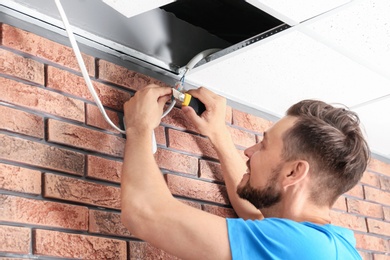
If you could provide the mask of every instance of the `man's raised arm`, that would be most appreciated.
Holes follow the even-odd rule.
[[[172,196],[157,165],[152,152],[152,131],[159,125],[164,104],[171,97],[172,89],[153,85],[138,91],[125,105],[125,118],[127,139],[125,149],[124,161],[121,179],[121,215],[122,221],[132,234],[171,254],[183,259],[230,259],[231,255],[226,220],[222,218],[192,207],[180,202]]]
[[[196,127],[201,134],[208,137],[214,146],[218,155],[221,164],[223,175],[227,189],[228,195],[233,208],[240,218],[247,219],[262,219],[263,217],[260,211],[247,201],[240,198],[236,191],[238,185],[247,169],[245,162],[237,151],[225,122],[226,106],[226,99],[216,94],[205,88],[202,87],[195,90],[191,90],[187,92],[197,98],[204,103],[206,107],[206,111],[199,117],[191,107],[182,107],[183,111]]]

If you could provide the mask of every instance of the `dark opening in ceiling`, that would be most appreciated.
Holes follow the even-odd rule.
[[[138,61],[145,65],[153,65],[179,75],[182,68],[197,54],[208,49],[220,49],[196,65],[199,66],[252,44],[289,27],[279,20],[243,0],[178,0],[169,4],[131,17],[127,17],[102,1],[90,0],[73,0],[71,1],[61,1],[71,25],[75,28],[75,33],[84,39],[88,39],[95,44],[100,44],[103,48],[112,50],[122,58]],[[62,26],[58,11],[53,1],[14,0],[8,2],[10,6],[0,4],[5,12],[16,13],[20,18],[28,20],[35,19],[48,25],[47,28],[57,28]]]
[[[283,24],[283,22],[255,7],[245,1],[239,0],[180,0],[159,8],[169,12],[173,13],[176,17],[193,25],[202,28],[212,34],[232,44],[236,44],[249,38]]]

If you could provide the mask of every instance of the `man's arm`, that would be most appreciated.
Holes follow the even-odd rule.
[[[244,161],[238,152],[233,142],[230,134],[225,122],[226,106],[226,99],[216,94],[205,88],[202,87],[195,90],[190,90],[189,93],[204,103],[206,107],[206,111],[199,117],[191,107],[183,107],[182,110],[198,129],[201,134],[208,136],[216,151],[221,164],[223,176],[227,189],[229,199],[235,211],[240,218],[247,219],[263,219],[263,216],[260,211],[247,201],[240,198],[236,192],[237,187],[241,180],[243,175],[246,171],[247,167]]]
[[[127,137],[121,181],[121,190],[122,222],[135,236],[148,242],[155,246],[183,259],[231,259],[226,220],[222,218],[191,207],[180,202],[172,196],[156,163],[151,149],[152,145],[151,137],[153,129],[158,126],[165,102],[169,99],[171,92],[170,88],[154,87],[149,87],[138,91],[125,105],[125,117]]]

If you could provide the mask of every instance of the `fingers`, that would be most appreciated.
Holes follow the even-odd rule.
[[[148,85],[144,88],[140,90],[135,94],[140,93],[140,95],[144,93],[148,93],[144,95],[146,95],[150,94],[158,98],[167,95],[171,95],[172,93],[172,89],[169,87],[165,87],[159,86],[155,84],[151,84],[149,85]]]
[[[140,129],[154,129],[160,122],[163,108],[165,104],[170,98],[172,94],[172,89],[168,87],[161,87],[157,85],[149,85],[144,88],[138,90],[132,98],[124,104],[124,112],[126,119],[126,127],[137,127]]]
[[[204,124],[203,119],[197,115],[195,111],[192,107],[188,106],[183,106],[182,108],[182,112],[184,113],[186,117],[194,123],[194,125],[198,126],[198,128],[202,125]]]
[[[197,98],[205,104],[211,104],[216,97],[218,95],[204,87],[200,87],[197,89],[193,89],[188,91],[189,94]]]
[[[162,110],[167,101],[168,102],[171,98],[171,94],[167,94],[169,95],[162,96],[158,99],[158,103],[159,109],[161,109]]]

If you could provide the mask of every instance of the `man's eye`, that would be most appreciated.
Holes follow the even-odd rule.
[[[259,144],[259,150],[263,149],[264,147],[262,140]]]

